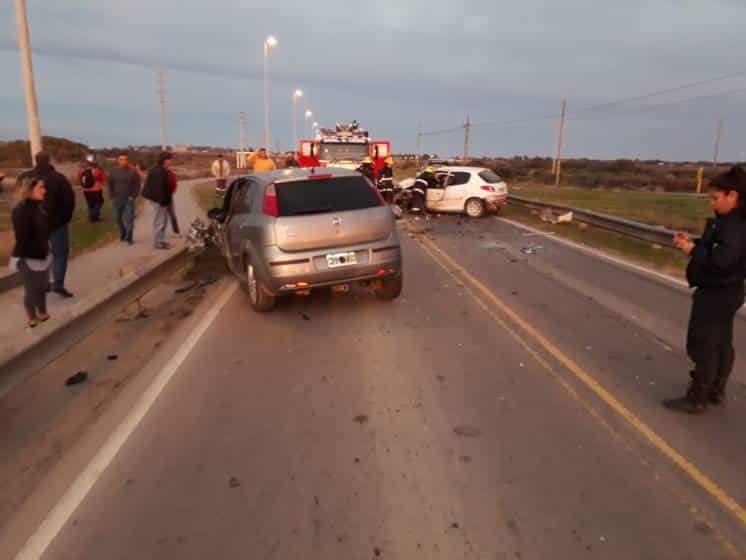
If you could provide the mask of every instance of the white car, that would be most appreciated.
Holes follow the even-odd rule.
[[[427,207],[429,211],[440,213],[464,213],[470,217],[481,217],[487,212],[497,212],[507,201],[508,189],[506,183],[493,171],[487,168],[446,166],[436,168],[435,173],[441,188],[429,188],[427,194]]]

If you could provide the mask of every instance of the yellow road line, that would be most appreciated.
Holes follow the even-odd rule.
[[[447,271],[452,270],[456,271],[490,301],[507,317],[540,345],[549,354],[565,367],[579,380],[613,410],[622,417],[651,444],[667,457],[744,525],[746,525],[746,510],[704,473],[669,444],[651,428],[626,407],[589,374],[507,305],[479,280],[457,263],[447,254],[431,241],[423,236],[420,241],[434,260]],[[435,255],[441,258],[441,263]]]

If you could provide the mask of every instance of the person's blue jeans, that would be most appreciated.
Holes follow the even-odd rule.
[[[151,202],[151,206],[153,210],[154,247],[159,248],[166,245],[165,238],[165,232],[168,220],[168,206],[162,206],[155,202]]]
[[[117,223],[120,229],[120,241],[133,242],[134,216],[134,203],[131,199],[115,200],[112,201],[113,207],[115,211]]]
[[[69,235],[68,226],[67,224],[49,233],[49,238],[52,256],[52,290],[60,290],[65,288],[65,280],[69,255]]]

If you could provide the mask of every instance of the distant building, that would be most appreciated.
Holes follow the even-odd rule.
[[[178,144],[173,146],[173,152],[175,153],[179,153],[183,154],[189,152],[189,150],[188,146]]]

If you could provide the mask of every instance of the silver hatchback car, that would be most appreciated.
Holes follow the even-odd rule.
[[[356,283],[371,286],[379,299],[392,300],[400,295],[403,283],[402,256],[393,214],[372,184],[359,173],[341,169],[294,168],[277,171],[253,174],[237,179],[229,186],[221,208],[211,210],[208,214],[216,234],[217,240],[230,268],[246,285],[252,307],[259,312],[272,310],[278,296],[297,292],[307,292],[315,288]]]

